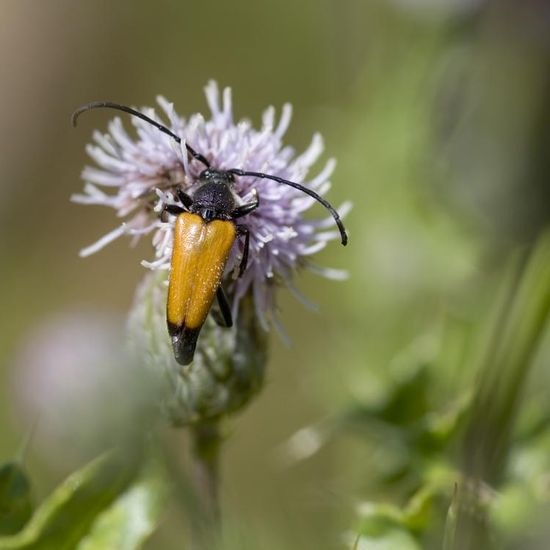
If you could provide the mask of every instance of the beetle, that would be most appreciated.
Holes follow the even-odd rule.
[[[217,321],[228,327],[233,326],[231,311],[222,287],[222,279],[232,247],[236,239],[245,239],[238,274],[242,275],[246,269],[249,253],[250,234],[246,225],[237,222],[260,206],[260,198],[256,192],[253,202],[240,204],[231,188],[236,177],[247,176],[271,180],[297,189],[313,198],[324,206],[332,215],[340,233],[342,245],[346,245],[348,240],[347,233],[338,213],[329,202],[312,190],[301,184],[272,175],[235,168],[224,170],[214,169],[205,157],[185,142],[187,153],[205,166],[198,179],[199,186],[191,196],[178,186],[175,192],[182,205],[166,205],[163,211],[176,216],[174,232],[166,312],[168,332],[171,338],[175,359],[181,365],[188,365],[193,361],[197,338],[216,297],[221,315]],[[75,127],[81,113],[94,109],[105,108],[122,111],[149,123],[181,144],[182,139],[163,125],[131,107],[108,101],[96,101],[81,106],[72,114],[72,123]]]

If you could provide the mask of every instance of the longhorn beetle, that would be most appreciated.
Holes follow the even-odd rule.
[[[236,177],[247,176],[271,180],[297,189],[313,198],[324,206],[332,215],[340,233],[342,246],[347,244],[347,234],[339,215],[329,202],[312,190],[300,184],[272,175],[233,168],[228,170],[218,170],[212,167],[206,158],[185,142],[187,153],[205,166],[198,179],[199,186],[191,197],[179,186],[175,192],[183,206],[167,205],[164,211],[176,216],[167,303],[167,324],[177,362],[185,366],[192,362],[198,336],[216,296],[224,325],[232,327],[231,311],[221,285],[222,278],[233,243],[238,238],[244,238],[244,247],[239,268],[239,277],[243,274],[247,266],[250,236],[248,228],[236,221],[254,211],[261,202],[256,192],[254,202],[239,205],[231,188]],[[72,116],[72,123],[75,127],[78,117],[85,111],[102,108],[119,110],[146,121],[181,144],[181,138],[163,125],[131,107],[111,102],[101,101],[86,104],[77,109]]]

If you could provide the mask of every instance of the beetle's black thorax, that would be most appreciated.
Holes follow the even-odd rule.
[[[236,202],[230,187],[234,180],[233,175],[227,172],[214,170],[209,168],[201,173],[199,180],[201,186],[197,189],[193,195],[193,203],[190,209],[193,212],[198,214],[207,221],[215,219],[231,219],[231,212],[236,208]]]

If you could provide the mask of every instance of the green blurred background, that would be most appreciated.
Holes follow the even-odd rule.
[[[411,356],[435,362],[446,338],[453,341],[430,389],[438,405],[456,397],[459,388],[468,388],[475,375],[463,362],[468,334],[489,308],[510,253],[533,242],[550,220],[548,173],[550,134],[550,9],[545,1],[420,0],[182,1],[1,0],[0,25],[0,155],[2,171],[0,194],[1,319],[0,324],[0,457],[13,457],[38,417],[35,435],[28,451],[28,463],[35,476],[37,499],[102,446],[87,442],[87,429],[69,431],[49,446],[48,399],[56,400],[47,378],[35,375],[47,350],[32,344],[52,326],[89,318],[120,333],[136,287],[144,273],[139,260],[150,257],[150,245],[145,241],[133,249],[122,239],[90,258],[80,259],[77,251],[117,225],[111,210],[72,204],[68,198],[83,187],[78,175],[88,161],[84,149],[94,128],[104,129],[111,115],[102,112],[86,118],[75,131],[68,122],[71,111],[82,103],[102,98],[133,105],[153,105],[157,93],[168,97],[181,115],[207,110],[202,88],[210,78],[232,87],[235,113],[258,123],[264,107],[292,102],[295,115],[286,141],[301,151],[315,131],[323,133],[327,154],[339,160],[329,198],[335,205],[350,199],[355,205],[347,220],[351,244],[345,249],[333,243],[317,258],[318,264],[346,269],[350,276],[347,282],[331,282],[304,272],[297,285],[321,309],[317,314],[306,310],[287,293],[281,292],[282,319],[294,343],[287,349],[273,333],[268,382],[260,397],[232,422],[223,465],[223,506],[238,548],[336,548],[355,521],[355,505],[362,499],[392,499],[393,491],[376,488],[378,441],[367,434],[337,437],[312,457],[290,464],[281,458],[285,443],[298,429],[334,415],[352,403],[377,402]],[[151,548],[178,548],[181,527],[173,511],[151,543]],[[110,396],[124,395],[129,389],[104,377]],[[546,385],[548,375],[541,367],[533,384]],[[97,430],[109,441],[109,423]],[[43,404],[33,410],[32,394]],[[549,346],[538,361],[544,366]]]

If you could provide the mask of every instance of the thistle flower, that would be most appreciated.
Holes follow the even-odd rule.
[[[322,196],[330,187],[329,178],[336,164],[332,158],[314,178],[306,179],[309,171],[323,151],[322,138],[316,133],[309,147],[300,155],[281,141],[291,120],[291,106],[284,105],[279,121],[275,121],[275,110],[271,107],[264,111],[261,130],[254,129],[249,120],[233,121],[231,89],[225,88],[221,102],[216,82],[210,82],[205,90],[211,116],[207,121],[198,113],[187,119],[180,117],[166,99],[159,97],[158,102],[169,122],[168,127],[183,140],[179,146],[173,139],[142,120],[132,119],[138,139],[131,139],[118,117],[111,121],[108,134],[94,133],[95,144],[88,146],[87,152],[98,166],[85,168],[82,176],[86,183],[83,194],[74,196],[73,201],[84,204],[100,204],[115,208],[118,216],[128,218],[121,225],[81,252],[82,256],[90,255],[122,235],[138,238],[151,234],[156,256],[141,264],[153,270],[169,270],[172,247],[174,219],[162,220],[160,214],[168,205],[180,205],[175,190],[179,185],[192,196],[204,166],[196,160],[188,157],[186,142],[219,169],[239,168],[248,171],[268,173],[292,181],[301,182]],[[271,323],[280,328],[276,313],[276,288],[286,286],[301,300],[301,295],[292,283],[294,271],[304,267],[329,278],[340,279],[346,275],[340,271],[317,267],[309,258],[339,236],[332,218],[304,219],[304,213],[317,201],[297,190],[270,180],[244,176],[236,179],[233,190],[238,200],[244,204],[253,200],[256,192],[260,198],[260,206],[245,218],[250,232],[249,264],[239,279],[228,277],[237,264],[241,245],[235,242],[225,275],[232,304],[232,317],[237,318],[240,303],[247,294],[252,296],[256,315],[262,327],[267,330]],[[158,121],[154,109],[145,109],[144,114]],[[349,204],[345,204],[339,209],[341,216],[349,210]]]

